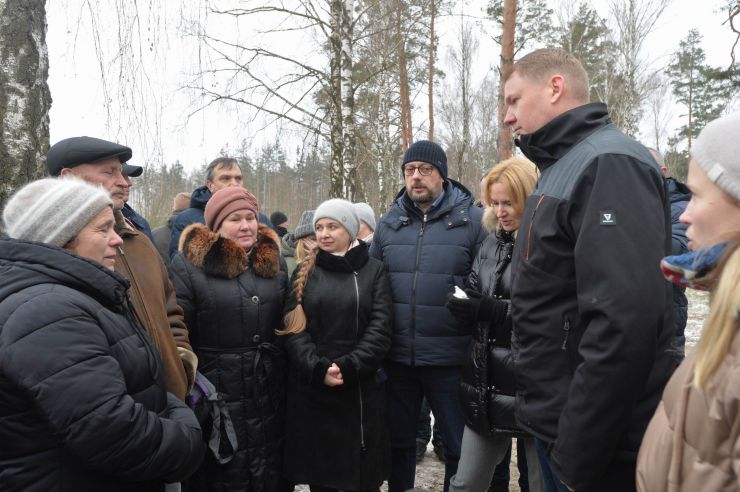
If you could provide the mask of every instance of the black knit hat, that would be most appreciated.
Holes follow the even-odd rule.
[[[443,149],[437,144],[431,141],[426,140],[422,140],[414,143],[408,148],[404,155],[402,163],[402,167],[407,163],[416,161],[428,163],[433,165],[438,169],[444,180],[447,180],[447,158]]]
[[[276,226],[280,225],[288,221],[288,218],[286,214],[280,211],[274,211],[270,216],[270,221]]]

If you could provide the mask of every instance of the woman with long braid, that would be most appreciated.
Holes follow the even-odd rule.
[[[288,383],[287,426],[284,467],[286,478],[292,482],[309,484],[312,492],[341,490],[350,491],[378,491],[389,470],[389,445],[386,421],[381,362],[389,349],[392,304],[387,276],[381,262],[369,257],[367,244],[356,239],[359,228],[359,221],[350,202],[333,198],[321,204],[315,211],[313,219],[318,245],[300,265],[293,276],[291,292],[286,304],[285,329],[278,333],[284,336],[290,365]]]

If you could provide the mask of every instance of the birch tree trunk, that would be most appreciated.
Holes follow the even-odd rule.
[[[498,103],[498,151],[499,159],[503,160],[512,156],[512,140],[511,129],[504,122],[506,111],[506,107],[504,99],[504,85],[505,81],[504,77],[509,73],[513,66],[517,5],[515,0],[504,0],[502,46],[500,60],[500,77]]]
[[[429,60],[428,66],[429,70],[428,77],[428,103],[429,123],[428,140],[434,141],[434,129],[435,125],[434,116],[434,104],[433,100],[434,88],[434,72],[435,50],[435,0],[431,0],[430,27]]]
[[[49,147],[49,119],[48,114],[51,103],[51,97],[47,82],[48,76],[48,54],[46,44],[46,16],[44,0],[0,0],[0,210],[4,208],[7,199],[18,187],[45,174],[45,157]]]
[[[344,190],[344,161],[342,96],[342,51],[341,28],[343,13],[343,0],[331,0],[331,18],[330,51],[331,55],[330,66],[331,107],[330,136],[331,155],[330,160],[330,186],[329,195],[334,198],[343,196]]]
[[[354,0],[344,0],[340,27],[341,47],[340,69],[341,85],[341,105],[343,141],[343,166],[348,175],[345,184],[346,191],[345,196],[351,201],[357,201],[360,183],[358,182],[357,163],[355,157],[355,141],[356,135],[353,75],[353,44]]]

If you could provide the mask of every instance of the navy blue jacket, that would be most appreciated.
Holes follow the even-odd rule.
[[[194,190],[191,195],[190,208],[183,210],[177,217],[172,226],[169,248],[169,253],[171,259],[178,250],[180,236],[186,227],[194,223],[205,223],[204,212],[205,207],[212,194],[205,185]],[[261,212],[259,214],[259,222],[275,230],[274,226],[266,215]]]
[[[154,237],[150,225],[147,220],[126,203],[121,211],[124,217],[132,223],[137,230],[143,233],[154,243]]]
[[[691,198],[691,191],[682,183],[670,177],[666,179],[670,201],[672,239],[671,244],[671,255],[679,255],[688,252],[688,241],[686,235],[687,225],[680,223],[679,218],[686,208]],[[677,284],[672,284],[673,292],[673,311],[674,343],[682,358],[685,341],[684,331],[687,323],[688,302],[685,293],[685,288]]]
[[[459,332],[458,323],[445,306],[447,294],[453,290],[455,285],[463,287],[481,243],[487,236],[481,225],[482,210],[472,204],[472,195],[463,185],[448,179],[445,185],[445,194],[440,204],[424,213],[411,201],[404,188],[378,225],[371,248],[371,255],[382,260],[390,275],[394,312],[392,344],[388,357],[392,361],[411,366],[461,366],[465,361],[471,335]]]

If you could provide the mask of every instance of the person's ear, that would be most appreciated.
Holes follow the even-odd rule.
[[[62,168],[60,172],[60,177],[74,175],[72,168]]]
[[[549,89],[551,93],[550,102],[554,104],[558,102],[563,96],[564,91],[565,81],[564,76],[556,74],[551,77],[548,83]]]

